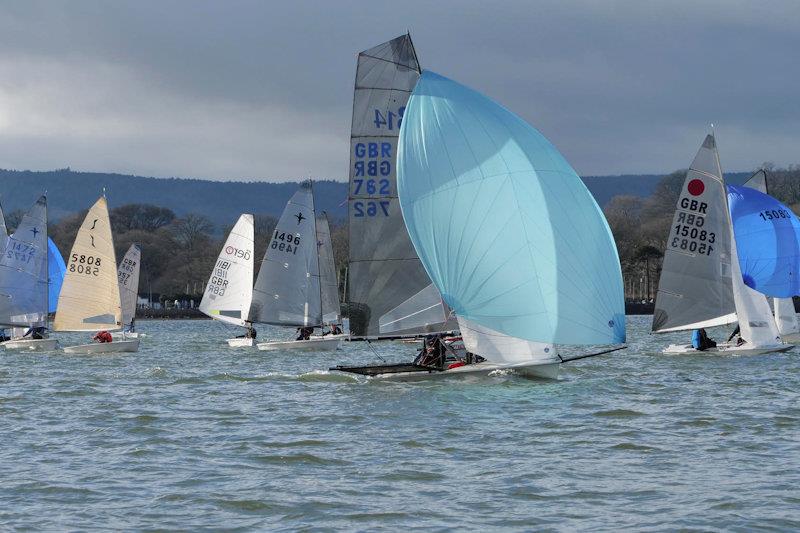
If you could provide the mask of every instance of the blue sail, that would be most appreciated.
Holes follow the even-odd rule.
[[[48,312],[53,313],[56,311],[58,300],[66,269],[66,265],[60,252],[54,242],[48,236],[48,279],[49,283],[48,300]]]
[[[541,133],[500,105],[473,90],[426,70],[416,85],[403,116],[398,154],[398,185],[401,207],[413,244],[430,277],[456,315],[502,334],[535,342],[565,344],[597,344],[625,342],[624,300],[621,270],[613,237],[600,208],[570,165]]]
[[[738,255],[744,281],[746,285],[768,296],[783,298],[800,295],[800,220],[790,209],[771,196],[750,187],[727,185],[728,201],[732,220]]]

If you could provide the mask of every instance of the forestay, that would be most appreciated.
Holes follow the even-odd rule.
[[[134,242],[129,248],[118,268],[118,281],[120,293],[123,326],[132,326],[135,317],[137,301],[141,262],[141,247]]]
[[[254,288],[253,299],[249,315],[252,322],[289,326],[322,326],[319,268],[313,196],[311,182],[305,182],[289,201],[278,223],[265,253]]]
[[[106,198],[102,196],[89,210],[79,230],[67,262],[67,270],[59,298],[58,308],[54,323],[54,329],[58,331],[91,331],[120,329],[122,325],[121,305],[117,274],[117,268]]]
[[[554,358],[554,350],[544,352],[551,343],[596,344],[623,342],[626,336],[621,271],[613,238],[601,210],[573,169],[541,133],[495,102],[447,78],[424,71],[408,103],[401,132],[398,165],[398,188],[404,219],[417,252],[435,286],[457,316],[467,349],[498,363]]]
[[[58,299],[63,282],[66,270],[66,266],[62,256],[55,243],[48,237],[47,243],[48,251],[47,262],[49,291],[48,289],[49,313],[55,313],[57,309]]]
[[[688,171],[679,196],[665,252],[656,300],[652,329],[655,333],[709,327],[732,323],[737,320],[731,274],[731,237],[724,184],[714,137],[708,134]]]
[[[335,265],[329,222],[326,213],[316,215],[316,229],[320,276],[322,320],[324,324],[337,324],[341,322],[341,315],[338,284],[338,280]]]
[[[221,250],[204,292],[199,308],[200,311],[214,319],[239,326],[246,326],[253,295],[254,255],[254,218],[252,214],[242,214],[230,232]]]
[[[41,196],[23,217],[14,234],[7,239],[0,262],[0,324],[7,326],[25,327],[45,325],[47,321],[48,303],[47,266],[47,209],[45,196]]]
[[[351,133],[348,206],[349,216],[349,261],[348,304],[351,332],[357,336],[379,336],[381,317],[430,284],[430,280],[417,256],[404,225],[397,194],[396,173],[397,141],[408,98],[419,77],[420,68],[410,36],[405,34],[359,54],[355,84]],[[404,332],[409,333],[442,329],[432,326]],[[438,207],[448,210],[447,204]]]

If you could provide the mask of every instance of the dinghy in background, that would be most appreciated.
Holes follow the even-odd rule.
[[[249,314],[252,322],[286,327],[303,328],[323,327],[325,323],[323,317],[323,285],[321,281],[320,248],[312,184],[308,181],[303,183],[288,202],[277,224],[266,251],[253,290],[253,296]],[[304,351],[336,349],[345,335],[337,335],[319,339],[275,340],[258,343],[258,349],[266,351],[299,349]],[[335,312],[331,306],[328,312]]]
[[[245,328],[247,332],[244,336],[226,339],[229,347],[253,347],[256,339],[249,334],[253,329],[248,317],[253,294],[254,256],[254,218],[252,214],[242,214],[230,232],[221,250],[205,289],[199,310],[213,319],[225,323]]]
[[[135,322],[141,262],[141,248],[139,244],[133,242],[130,246],[119,265],[117,272],[121,303],[123,330],[113,334],[113,338],[130,339],[139,338],[141,334],[135,331]]]
[[[398,163],[398,189],[402,212],[412,243],[434,286],[457,319],[469,360],[448,363],[448,358],[434,366],[416,363],[370,367],[337,367],[333,369],[387,379],[420,379],[508,371],[526,376],[555,379],[563,359],[557,353],[556,344],[594,345],[623,343],[626,337],[621,270],[614,241],[602,211],[573,169],[540,132],[492,100],[456,82],[424,70],[407,105],[401,130]]]
[[[686,331],[738,323],[745,342],[739,345],[721,344],[717,349],[704,350],[709,353],[732,354],[763,354],[785,350],[765,296],[745,285],[741,272],[728,204],[728,198],[714,135],[708,134],[688,170],[678,199],[665,254],[656,300],[652,328],[653,333]],[[667,346],[662,353],[671,354],[700,353],[689,344]]]
[[[56,339],[47,337],[49,302],[47,216],[47,200],[43,194],[23,217],[13,235],[5,239],[5,246],[0,262],[0,324],[11,328],[19,335],[0,344],[7,350],[48,351],[55,350],[58,344]]]
[[[740,265],[745,283],[765,295],[773,297],[773,312],[779,334],[785,343],[800,343],[800,328],[792,297],[800,294],[800,221],[792,210],[769,195],[766,171],[762,169],[756,172],[741,188],[729,186],[728,191]],[[748,193],[744,188],[753,189],[761,194]]]
[[[78,232],[67,262],[67,269],[60,295],[54,325],[55,331],[88,332],[113,331],[122,329],[122,313],[115,252],[106,198],[102,195],[89,210]],[[66,347],[63,352],[73,354],[95,354],[139,351],[139,339],[125,339],[102,343],[92,343]]]

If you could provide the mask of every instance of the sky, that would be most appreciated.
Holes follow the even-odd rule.
[[[581,175],[664,173],[687,167],[713,122],[725,171],[747,171],[768,160],[782,166],[800,162],[800,70],[795,62],[800,45],[800,3],[795,0],[545,1],[319,1],[167,0],[69,1],[0,1],[0,168],[42,170],[70,167],[74,170],[227,180],[287,181],[308,177],[346,180],[352,96],[357,53],[410,30],[422,66],[477,89],[517,113],[547,136]]]

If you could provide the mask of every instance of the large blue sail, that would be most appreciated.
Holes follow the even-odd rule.
[[[48,312],[53,313],[56,311],[60,292],[66,270],[66,265],[60,252],[54,242],[48,236],[48,281],[49,285],[48,294]]]
[[[403,118],[398,155],[398,185],[401,208],[415,249],[436,287],[457,316],[504,335],[542,343],[573,344],[597,344],[625,342],[624,302],[621,270],[612,234],[598,205],[570,165],[540,132],[506,109],[482,95],[447,78],[425,70],[414,89]]]
[[[774,198],[750,187],[727,185],[728,200],[743,279],[746,285],[768,296],[785,298],[800,294],[800,220],[791,210]]]

